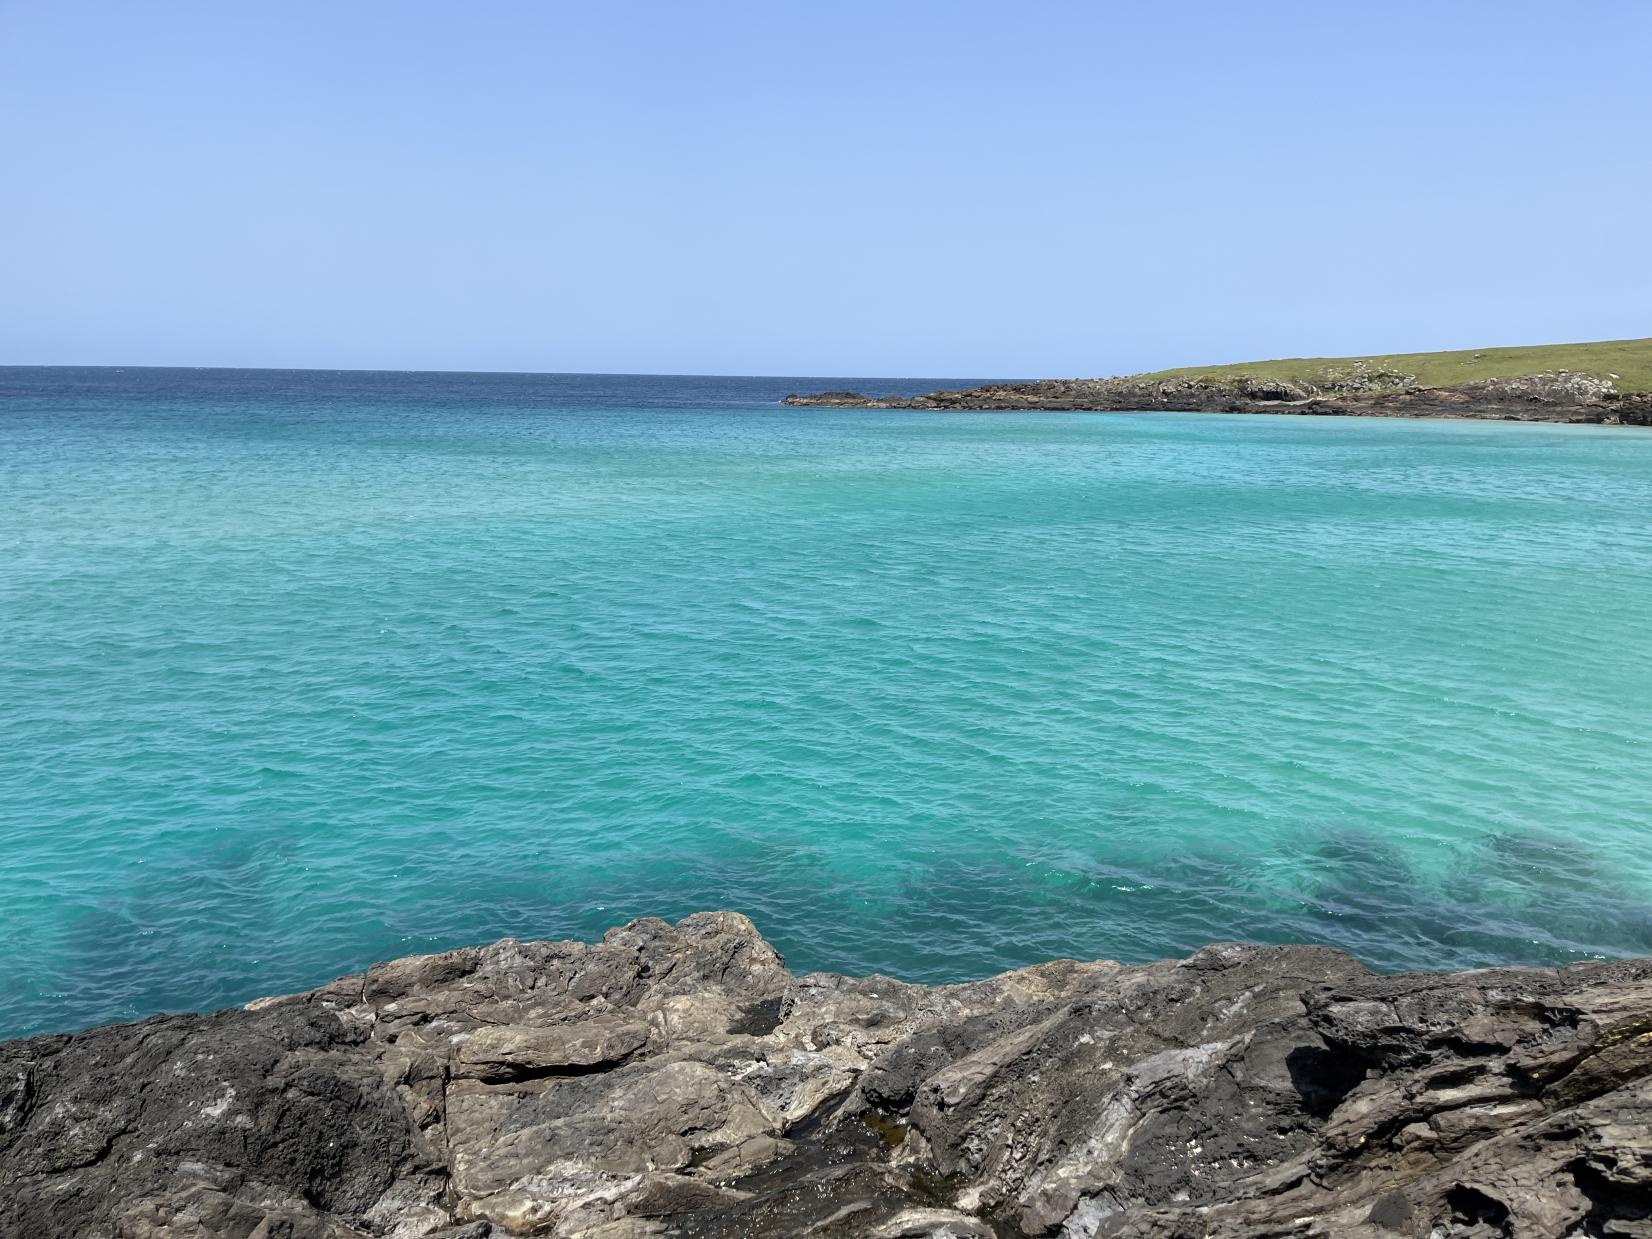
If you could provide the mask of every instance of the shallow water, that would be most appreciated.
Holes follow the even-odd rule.
[[[0,1035],[59,1028],[306,987],[374,960],[503,936],[590,937],[633,916],[723,907],[748,912],[795,966],[952,981],[1057,955],[1149,959],[1223,938],[1327,941],[1384,970],[1652,952],[1652,658],[1643,639],[1652,589],[1652,432],[1607,428],[1188,415],[949,415],[777,408],[777,395],[858,381],[0,369]],[[914,392],[940,380],[858,384]]]

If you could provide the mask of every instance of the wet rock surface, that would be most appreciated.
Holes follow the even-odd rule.
[[[514,942],[395,961],[312,991],[207,1016],[181,1016],[0,1044],[0,1235],[123,1239],[579,1236],[589,1239],[1123,1237],[1652,1236],[1652,960],[1581,964],[1562,969],[1375,976],[1341,953],[1313,947],[1212,946],[1188,959],[1135,966],[1054,962],[967,985],[928,988],[875,977],[793,976],[743,916],[721,913],[626,925],[597,944]]]
[[[1148,380],[1126,377],[1100,379],[1061,379],[987,385],[958,391],[938,391],[915,397],[878,397],[839,391],[785,397],[781,403],[792,406],[950,411],[1160,411],[1293,414],[1336,416],[1427,417],[1638,425],[1652,425],[1652,393],[1617,393],[1609,382],[1566,372],[1539,374],[1442,387],[1419,387],[1400,374],[1357,372],[1311,383],[1245,376],[1216,383],[1192,379]]]

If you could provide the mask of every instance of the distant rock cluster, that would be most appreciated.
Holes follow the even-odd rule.
[[[1652,395],[1618,393],[1611,381],[1565,370],[1439,387],[1418,386],[1414,376],[1359,364],[1323,369],[1313,383],[1245,374],[1221,379],[1194,378],[1152,379],[1132,376],[1097,379],[1058,379],[996,384],[911,397],[874,397],[842,391],[784,397],[782,404],[809,407],[849,407],[943,411],[1173,411],[1354,416],[1433,417],[1652,425]]]
[[[210,1015],[179,1016],[0,1044],[0,1235],[105,1239],[469,1239],[537,1235],[585,1239],[1125,1237],[1150,1239],[1652,1236],[1652,961],[1580,964],[1563,969],[1375,976],[1341,953],[1313,947],[1212,946],[1187,959],[1140,966],[1056,961],[965,986],[925,987],[879,977],[795,976],[743,916],[708,912],[677,923],[638,920],[592,945],[516,941],[399,960],[309,992]]]

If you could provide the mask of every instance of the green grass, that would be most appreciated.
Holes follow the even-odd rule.
[[[1312,382],[1325,377],[1325,372],[1343,369],[1364,362],[1370,369],[1414,375],[1421,386],[1446,386],[1492,378],[1504,378],[1564,369],[1612,380],[1618,391],[1652,391],[1652,338],[1600,342],[1330,358],[1298,358],[1170,369],[1139,377],[1147,379],[1183,378],[1218,381],[1243,375]]]

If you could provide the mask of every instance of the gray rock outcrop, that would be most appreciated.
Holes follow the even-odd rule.
[[[210,1015],[175,1016],[0,1045],[0,1236],[131,1239],[557,1236],[567,1239],[1012,1236],[1138,1239],[1652,1236],[1652,960],[1585,964],[1559,969],[1377,976],[1334,950],[1216,945],[1187,959],[1136,966],[1058,961],[970,984],[927,988],[879,977],[793,976],[745,917],[720,913],[626,925],[594,945],[515,941],[395,961],[317,989]]]
[[[1419,386],[1406,374],[1353,368],[1329,373],[1312,383],[1244,375],[1222,380],[1136,378],[1060,379],[994,384],[911,397],[876,397],[841,391],[784,397],[781,404],[804,407],[895,409],[946,412],[1000,411],[1269,413],[1330,416],[1423,417],[1642,425],[1652,424],[1652,393],[1617,393],[1609,381],[1562,371],[1438,387]]]

